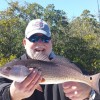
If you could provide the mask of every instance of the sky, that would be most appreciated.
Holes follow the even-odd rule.
[[[80,16],[82,14],[83,10],[87,9],[88,10],[92,13],[90,14],[96,15],[97,17],[98,13],[98,7],[97,1],[98,1],[98,2],[100,6],[100,1],[100,0],[6,0],[0,0],[0,11],[7,9],[8,5],[6,1],[18,1],[20,5],[24,4],[24,1],[28,2],[29,3],[34,3],[34,2],[39,4],[44,7],[45,7],[49,4],[54,4],[56,10],[62,10],[66,12],[68,18],[71,19],[74,17]],[[99,5],[99,9],[100,7]]]

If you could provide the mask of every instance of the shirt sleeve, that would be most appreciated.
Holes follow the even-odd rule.
[[[10,91],[10,85],[12,81],[9,80],[2,77],[0,77],[0,100],[11,100]]]
[[[100,94],[96,93],[95,99],[93,100],[100,100]],[[99,92],[100,90],[100,79],[99,81]]]

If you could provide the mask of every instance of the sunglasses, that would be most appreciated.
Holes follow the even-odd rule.
[[[27,38],[29,41],[34,43],[39,41],[41,39],[42,42],[44,43],[48,43],[51,39],[51,37],[47,37],[46,35],[39,36],[37,35],[33,35],[31,36],[28,38]]]

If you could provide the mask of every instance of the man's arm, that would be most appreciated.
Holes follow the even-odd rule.
[[[10,91],[10,86],[12,82],[11,80],[5,78],[0,76],[0,100],[11,100]],[[2,67],[10,66],[14,64],[13,63],[17,60],[18,60],[20,59],[15,59],[12,61],[7,63],[3,66]]]

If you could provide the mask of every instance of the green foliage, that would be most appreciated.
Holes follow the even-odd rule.
[[[19,21],[19,19],[15,18],[11,19],[0,20],[0,28],[1,26],[0,35],[0,53],[4,54],[6,56],[10,56],[12,54],[18,54],[19,56],[18,52],[20,51],[20,54],[22,52],[21,48],[22,48],[21,44],[22,40],[22,35],[23,37],[22,31],[23,30],[19,28],[21,28],[20,25],[21,25]]]
[[[29,3],[24,4],[26,5],[20,6],[18,2],[12,2],[8,4],[11,6],[4,11],[0,11],[0,64],[2,65],[7,62],[11,60],[12,60],[11,54],[12,55],[16,55],[16,57],[19,57],[24,51],[22,44],[22,40],[24,37],[25,28],[28,22],[33,19],[40,18],[44,19],[50,26],[52,34],[53,49],[56,53],[57,54],[64,56],[68,58],[74,62],[78,62],[78,64],[87,70],[91,73],[95,73],[100,72],[100,23],[96,20],[94,15],[91,14],[89,10],[84,10],[82,14],[78,17],[69,22],[65,12],[62,10],[56,10],[54,5],[52,4],[47,5],[47,7],[45,8],[40,5],[36,3],[28,4]]]
[[[63,38],[66,45],[64,45],[65,49],[64,47],[64,53],[65,57],[67,57],[71,59],[72,61],[77,62],[84,68],[90,72],[91,73],[93,73],[100,72],[100,31],[99,33],[100,29],[100,23],[98,23],[94,17],[90,14],[88,10],[85,10],[81,16],[76,18],[73,20],[72,21],[69,25],[70,29],[69,27],[69,33],[70,33],[69,37],[67,37]],[[65,41],[65,40],[69,40],[70,41]],[[85,16],[84,14],[85,11]]]
[[[17,57],[14,55],[9,55],[11,56],[6,58],[2,57],[0,60],[0,67],[6,64],[6,63],[11,61]]]

